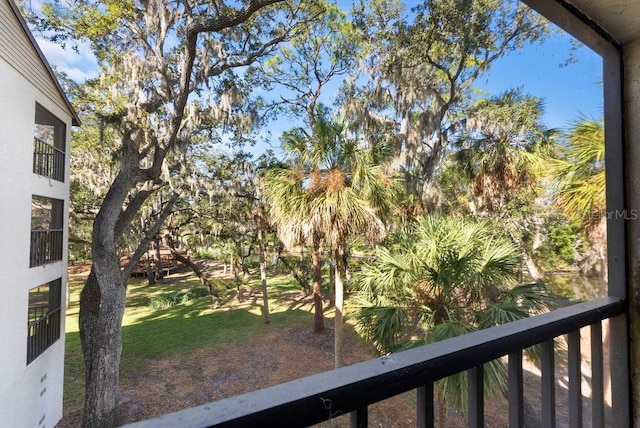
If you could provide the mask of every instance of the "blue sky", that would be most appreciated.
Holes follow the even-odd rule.
[[[476,87],[484,91],[489,95],[496,95],[508,89],[522,86],[527,94],[545,99],[545,110],[544,121],[549,128],[565,128],[582,115],[593,118],[600,118],[603,110],[602,65],[600,57],[585,47],[574,48],[568,35],[555,32],[542,44],[524,47],[522,51],[511,54],[496,61],[490,71],[476,81]],[[87,46],[80,45],[78,53],[70,49],[64,50],[59,46],[46,40],[37,40],[51,65],[64,72],[77,81],[82,81],[97,74],[98,68],[90,50]],[[281,131],[294,125],[289,118],[273,124],[271,142],[277,145]],[[251,151],[257,154],[264,150],[265,145],[261,144]],[[578,61],[566,64],[570,54]],[[322,98],[332,99],[335,94],[327,93]],[[412,1],[408,1],[406,6],[411,7]],[[330,87],[338,88],[337,84]]]
[[[600,57],[588,48],[582,46],[572,51],[571,38],[565,34],[555,34],[542,44],[525,47],[522,52],[512,54],[497,61],[487,75],[478,80],[476,86],[494,95],[507,89],[522,86],[526,93],[545,99],[545,111],[544,120],[549,128],[565,128],[582,115],[596,119],[601,117],[603,112],[602,62]],[[576,59],[574,63],[566,64],[570,54]]]

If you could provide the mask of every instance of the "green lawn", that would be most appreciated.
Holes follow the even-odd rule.
[[[296,303],[290,296],[300,293],[300,289],[288,276],[277,276],[269,279],[269,289],[271,324],[264,324],[262,314],[262,296],[249,296],[249,289],[260,290],[259,279],[251,278],[243,284],[244,297],[241,304],[234,296],[235,286],[228,282],[230,288],[223,292],[223,305],[214,310],[210,296],[201,297],[167,309],[151,309],[150,302],[154,296],[170,292],[183,291],[200,284],[192,275],[176,278],[168,277],[165,283],[149,287],[145,278],[132,278],[128,284],[127,303],[123,324],[123,350],[120,369],[121,379],[140,371],[153,359],[172,357],[180,358],[198,349],[213,349],[232,343],[246,340],[264,333],[310,322],[310,307]],[[66,317],[66,344],[64,396],[65,408],[81,406],[84,392],[84,365],[78,331],[78,308],[79,296],[82,285],[82,277],[70,275],[69,282],[71,297],[71,304]]]

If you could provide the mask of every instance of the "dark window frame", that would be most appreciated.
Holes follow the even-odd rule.
[[[63,200],[36,195],[32,195],[32,202],[30,248],[29,267],[41,266],[62,260],[63,253],[64,233],[63,226],[64,204]]]
[[[40,105],[36,103],[34,135],[33,168],[33,173],[61,182],[65,181],[65,160],[66,138],[66,124]]]
[[[62,278],[57,279],[33,288],[29,290],[29,301],[27,323],[27,366],[60,338],[61,332]]]

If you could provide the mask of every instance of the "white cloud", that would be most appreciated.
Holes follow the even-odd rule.
[[[98,73],[98,66],[95,58],[87,43],[78,45],[78,52],[68,47],[64,49],[59,45],[47,40],[36,38],[41,50],[50,65],[60,71],[64,72],[72,79],[80,83],[89,78],[95,77]]]

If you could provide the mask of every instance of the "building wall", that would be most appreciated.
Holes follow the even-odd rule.
[[[26,33],[14,13],[13,9],[7,0],[0,0],[0,45],[0,56],[29,82],[49,99],[50,99],[60,108],[66,110],[66,104],[64,99],[60,94],[48,71],[42,64],[40,57],[33,48],[32,41]]]
[[[64,365],[64,292],[67,282],[67,265],[68,219],[65,214],[64,225],[63,260],[29,269],[31,217],[31,195],[40,195],[65,201],[64,213],[69,211],[69,160],[72,120],[70,113],[62,109],[58,99],[52,100],[49,95],[35,86],[5,58],[0,57],[0,236],[2,240],[0,247],[0,385],[0,427],[53,427],[62,416],[62,396]],[[61,327],[61,338],[27,366],[27,352],[28,290],[58,278],[62,278]],[[65,174],[64,184],[32,173],[35,116],[36,102],[66,123]],[[36,73],[46,69],[40,64],[41,70],[33,69]]]

